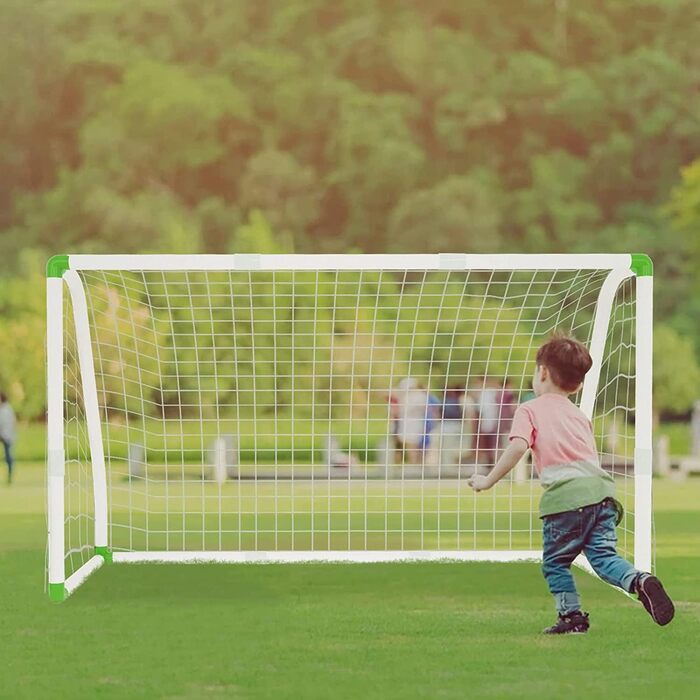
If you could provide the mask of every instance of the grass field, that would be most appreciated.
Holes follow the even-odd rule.
[[[41,467],[20,464],[13,487],[0,486],[0,561],[2,600],[0,697],[5,698],[537,698],[696,698],[695,675],[700,663],[700,481],[655,483],[657,570],[677,603],[677,617],[668,628],[657,628],[638,604],[582,572],[576,573],[593,626],[587,636],[550,639],[539,632],[555,618],[537,564],[214,565],[127,565],[103,567],[64,604],[50,604],[43,590],[45,543],[44,493]]]

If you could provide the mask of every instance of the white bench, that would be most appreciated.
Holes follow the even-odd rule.
[[[687,456],[679,459],[677,472],[676,476],[683,479],[687,478],[691,473],[700,473],[700,457],[696,456]]]

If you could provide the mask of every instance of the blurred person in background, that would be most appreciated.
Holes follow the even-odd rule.
[[[477,463],[490,466],[495,464],[498,445],[499,420],[501,409],[500,402],[502,395],[500,382],[492,377],[485,377],[478,398],[478,408]]]
[[[440,448],[440,440],[435,439],[441,432],[442,420],[442,405],[438,397],[429,391],[425,386],[421,385],[426,395],[424,432],[422,437],[420,446],[423,454],[423,460],[424,464],[436,464],[436,455],[439,462]]]
[[[504,378],[503,387],[499,401],[500,406],[498,435],[499,449],[505,449],[508,443],[508,437],[516,407],[516,395],[512,387],[512,381],[508,378]]]
[[[464,385],[458,382],[452,382],[445,388],[442,403],[439,408],[441,415],[435,426],[431,431],[427,431],[429,435],[429,452],[425,462],[431,466],[447,466],[459,464],[463,445],[463,417],[464,413],[463,398],[466,390]]]
[[[453,382],[449,384],[445,390],[442,407],[442,416],[444,420],[457,420],[461,421],[463,417],[463,396],[466,390],[462,384]]]
[[[11,406],[5,393],[0,392],[0,440],[3,444],[6,463],[7,463],[8,473],[7,481],[9,485],[12,481],[14,461],[13,456],[13,447],[16,440],[16,419],[14,411]]]
[[[438,416],[439,401],[428,392],[426,388],[417,380],[411,377],[406,377],[400,381],[397,390],[393,393],[392,406],[395,412],[396,445],[397,453],[396,463],[401,463],[405,460],[409,464],[419,464],[424,450],[429,446],[430,438],[430,433]]]
[[[477,457],[477,441],[479,422],[479,410],[478,391],[473,387],[467,386],[461,400],[463,418],[462,419],[462,434],[461,451],[462,455],[460,461],[469,460],[476,463]]]

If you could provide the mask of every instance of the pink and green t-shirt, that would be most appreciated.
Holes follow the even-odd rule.
[[[540,503],[540,517],[571,510],[600,502],[606,498],[615,498],[615,485],[612,476],[601,468],[590,421],[581,410],[566,397],[560,394],[546,393],[519,406],[515,413],[508,439],[523,438],[532,450],[534,464],[544,490]]]

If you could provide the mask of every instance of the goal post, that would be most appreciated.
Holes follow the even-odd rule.
[[[528,470],[477,497],[466,484],[471,473],[486,470],[505,443],[512,410],[528,396],[537,346],[556,330],[571,332],[589,347],[594,364],[575,400],[593,423],[602,465],[614,475],[626,513],[620,528],[620,552],[642,569],[652,568],[651,445],[652,415],[652,264],[645,254],[467,255],[72,255],[54,256],[47,265],[48,590],[51,599],[62,600],[105,562],[488,561],[519,561],[540,559],[539,487]],[[137,474],[130,466],[135,449],[143,457]]]

